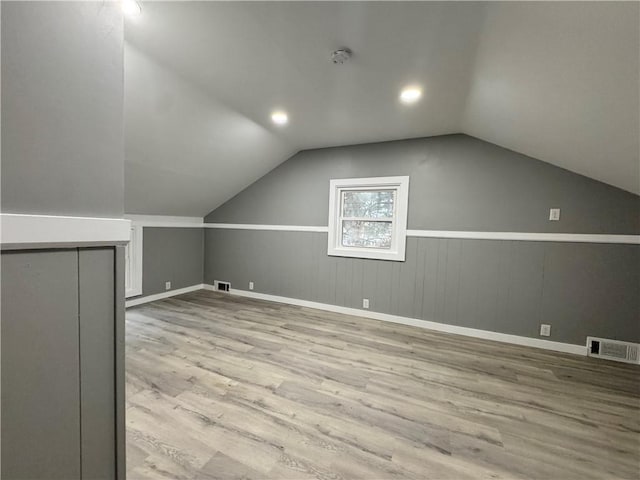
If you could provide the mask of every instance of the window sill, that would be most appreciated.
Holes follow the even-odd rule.
[[[405,251],[389,251],[387,250],[383,251],[371,249],[345,248],[332,248],[327,251],[329,256],[347,257],[354,258],[371,259],[391,261],[405,261]]]

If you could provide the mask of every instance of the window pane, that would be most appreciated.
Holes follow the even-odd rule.
[[[391,249],[392,226],[392,222],[360,221],[345,220],[342,225],[342,246],[349,247],[357,247],[378,248]]]
[[[393,217],[394,207],[394,190],[376,190],[372,191],[342,191],[342,199],[343,217],[389,218]]]

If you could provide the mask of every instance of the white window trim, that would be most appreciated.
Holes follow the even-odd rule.
[[[138,224],[132,223],[131,230],[130,241],[127,246],[128,252],[126,269],[131,272],[131,283],[126,290],[125,296],[127,298],[134,296],[142,295],[143,246],[143,226]]]
[[[405,176],[389,177],[356,178],[350,179],[334,179],[330,181],[328,248],[328,255],[335,256],[400,261],[405,261],[408,203],[409,177]],[[397,189],[391,249],[382,249],[355,247],[345,247],[341,245],[341,227],[338,223],[340,219],[341,197],[341,191],[352,189]]]

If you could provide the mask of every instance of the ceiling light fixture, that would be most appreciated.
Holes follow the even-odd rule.
[[[404,103],[409,104],[417,102],[421,98],[422,94],[422,90],[418,87],[407,87],[401,91],[400,96],[400,100]]]
[[[141,7],[138,1],[134,0],[122,0],[121,4],[122,10],[125,15],[129,17],[138,17],[141,13]]]
[[[288,123],[288,116],[285,112],[281,111],[277,111],[273,113],[272,112],[271,118],[274,123],[278,125],[284,125]]]

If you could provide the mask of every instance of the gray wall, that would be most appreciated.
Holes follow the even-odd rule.
[[[143,296],[165,292],[165,281],[171,281],[173,290],[203,283],[204,257],[204,233],[202,228],[163,228],[143,227]]]
[[[539,232],[640,234],[640,198],[635,195],[466,135],[458,134],[419,139],[304,151],[297,154],[207,216],[206,222],[305,225],[328,225],[329,179],[397,175],[410,175],[408,228],[413,229]],[[561,208],[561,222],[548,222],[549,210],[552,206]]]
[[[327,235],[322,233],[231,230],[206,229],[205,283],[213,284],[214,280],[230,281],[234,289],[248,290],[248,281],[254,281],[254,291],[264,293],[354,308],[362,308],[362,298],[368,298],[373,311],[498,332],[537,338],[541,322],[553,325],[550,340],[584,345],[587,335],[640,342],[640,268],[640,247],[633,245],[580,244],[541,242],[408,238],[405,263],[327,256]]]
[[[550,340],[584,345],[587,335],[640,342],[640,246],[622,245],[408,238],[406,262],[391,262],[327,256],[327,234],[316,233],[205,229],[205,283],[221,280],[231,281],[233,288],[247,290],[251,280],[259,292],[361,309],[363,298],[369,298],[372,311],[537,338],[541,322],[553,325]],[[463,134],[300,152],[205,218],[209,222],[306,225],[327,225],[329,179],[410,174],[409,229],[640,234],[640,197]],[[550,207],[562,208],[561,222],[548,222]]]
[[[123,28],[121,11],[115,2],[3,2],[1,31],[2,103],[1,127],[2,141],[1,203],[3,212],[121,217],[124,211],[123,70]]]

